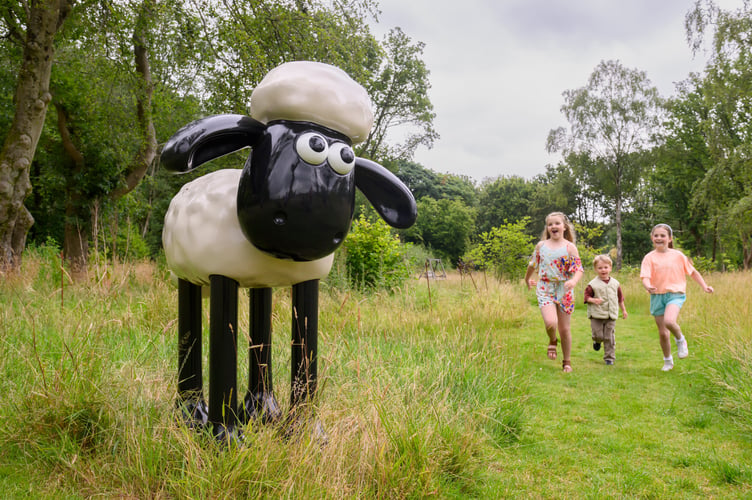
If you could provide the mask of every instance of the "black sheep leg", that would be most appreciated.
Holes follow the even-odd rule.
[[[202,356],[202,344],[201,287],[184,280],[180,279],[178,283],[178,396],[177,405],[183,421],[190,427],[202,426],[206,424],[208,419],[207,407],[203,395]]]
[[[315,396],[317,385],[317,360],[318,310],[319,280],[311,280],[293,285],[292,294],[292,330],[291,405],[290,412],[285,425],[285,436],[291,438],[300,433],[303,427],[307,426],[315,440],[323,446],[328,442],[328,438],[319,420],[313,416],[310,404]]]
[[[211,295],[210,300],[209,389],[209,421],[212,425],[214,434],[220,441],[233,440],[239,437],[237,426],[237,333],[238,284],[235,280],[219,275],[210,275]]]
[[[311,280],[293,285],[292,292],[292,335],[291,374],[291,406],[293,410],[309,402],[315,394],[317,383],[317,336],[319,280]]]
[[[244,399],[244,416],[247,421],[259,421],[263,423],[270,423],[278,421],[281,417],[281,410],[273,392],[271,339],[272,288],[253,288],[249,290],[250,310],[250,334],[248,382],[248,391]]]

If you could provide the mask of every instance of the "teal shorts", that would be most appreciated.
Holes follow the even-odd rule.
[[[681,308],[686,299],[686,294],[669,292],[670,293],[658,294],[652,294],[650,297],[650,313],[654,316],[664,316],[666,306],[670,304],[674,304]]]

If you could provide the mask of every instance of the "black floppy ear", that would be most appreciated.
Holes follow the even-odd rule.
[[[169,170],[180,172],[187,172],[206,162],[247,147],[253,147],[267,127],[249,116],[229,114],[211,116],[192,122],[178,130],[167,142],[161,152],[161,163]]]
[[[362,158],[355,158],[355,185],[362,192],[384,220],[393,227],[400,229],[408,228],[415,222],[417,215],[417,207],[413,195],[404,183],[387,169],[378,163]]]

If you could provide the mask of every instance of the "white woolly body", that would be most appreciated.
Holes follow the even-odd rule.
[[[252,288],[286,286],[314,279],[321,279],[329,273],[333,260],[333,254],[318,260],[306,262],[279,259],[259,250],[248,241],[239,225],[237,214],[237,193],[241,170],[227,169],[205,175],[183,186],[179,192],[172,200],[166,214],[163,232],[163,244],[168,265],[176,276],[198,285],[209,285],[209,275],[222,275],[238,281],[240,287]]]

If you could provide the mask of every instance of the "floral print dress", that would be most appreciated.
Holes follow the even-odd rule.
[[[564,283],[571,278],[578,271],[584,271],[580,258],[569,255],[568,250],[568,244],[558,248],[549,248],[544,242],[533,255],[535,265],[538,269],[539,280],[536,289],[539,308],[551,304],[557,304],[562,311],[568,314],[572,314],[574,310],[574,297],[573,290],[566,291]]]

